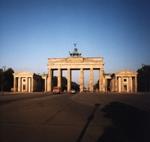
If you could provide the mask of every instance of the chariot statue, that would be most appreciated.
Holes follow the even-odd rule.
[[[81,57],[81,54],[78,50],[78,48],[76,48],[76,43],[74,43],[74,47],[75,47],[73,51],[68,53],[71,55],[69,56],[74,57]]]

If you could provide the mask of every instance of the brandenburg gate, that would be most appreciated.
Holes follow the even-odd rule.
[[[52,83],[53,71],[56,70],[57,70],[58,74],[57,81],[57,87],[61,87],[62,72],[63,70],[67,70],[67,91],[70,92],[71,90],[72,71],[73,70],[80,70],[80,79],[79,77],[80,92],[83,92],[84,90],[84,71],[86,70],[90,70],[89,81],[89,91],[94,91],[94,87],[93,89],[94,83],[94,70],[99,70],[99,77],[96,79],[99,80],[99,90],[100,92],[104,92],[105,91],[105,87],[104,70],[104,62],[102,57],[89,57],[85,58],[81,56],[81,53],[79,53],[77,48],[74,48],[74,50],[71,54],[70,52],[70,57],[64,58],[48,58],[48,70],[47,87],[47,91],[49,91],[51,92],[53,88],[52,87]]]
[[[74,70],[78,70],[80,71],[79,80],[79,86],[80,92],[81,92],[85,91],[84,82],[84,73],[87,69],[91,72],[89,74],[88,89],[85,89],[91,92],[95,91],[94,84],[94,70],[98,70],[99,72],[99,76],[95,79],[98,80],[98,84],[99,84],[97,88],[100,92],[105,92],[109,91],[114,92],[136,92],[137,90],[137,73],[133,71],[125,70],[123,70],[113,74],[105,74],[104,71],[104,59],[101,57],[82,57],[77,48],[74,48],[74,52],[70,52],[70,56],[66,58],[48,58],[48,73],[43,76],[42,76],[28,72],[15,72],[14,75],[14,92],[34,92],[39,91],[52,92],[56,88],[62,89],[64,85],[62,82],[63,77],[62,76],[64,70],[68,71],[67,72],[66,81],[67,79],[67,85],[65,82],[65,85],[66,91],[71,92],[73,88],[72,85],[72,71]],[[56,69],[57,71],[57,85],[55,81],[55,84],[53,78],[53,74]]]

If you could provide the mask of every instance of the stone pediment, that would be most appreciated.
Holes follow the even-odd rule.
[[[138,74],[134,71],[124,70],[125,71],[120,71],[116,73],[116,76],[134,76]]]
[[[29,72],[24,72],[26,71],[22,72],[15,72],[14,75],[17,76],[33,76],[33,73]]]

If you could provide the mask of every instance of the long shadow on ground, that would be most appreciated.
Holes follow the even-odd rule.
[[[132,106],[127,105],[122,103],[117,102],[113,102],[103,108],[102,111],[104,111],[106,113],[105,117],[110,118],[112,121],[112,126],[109,127],[105,129],[104,134],[96,141],[99,142],[150,142],[150,113],[138,109]]]
[[[86,131],[88,128],[90,124],[94,118],[96,111],[100,105],[101,104],[95,104],[93,110],[89,116],[87,121],[80,134],[78,138],[77,142],[81,142],[86,132]]]

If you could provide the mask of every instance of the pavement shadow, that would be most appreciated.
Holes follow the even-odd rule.
[[[103,108],[102,111],[105,112],[105,117],[106,117],[112,120],[112,126],[109,127],[105,129],[103,135],[98,138],[97,142],[150,142],[150,113],[145,111],[140,110],[132,106],[128,105],[118,102],[113,102]]]
[[[100,105],[101,104],[95,104],[93,109],[91,113],[88,117],[87,121],[80,134],[76,142],[81,142],[86,132],[86,131],[88,128],[90,124],[94,118],[96,111]]]

